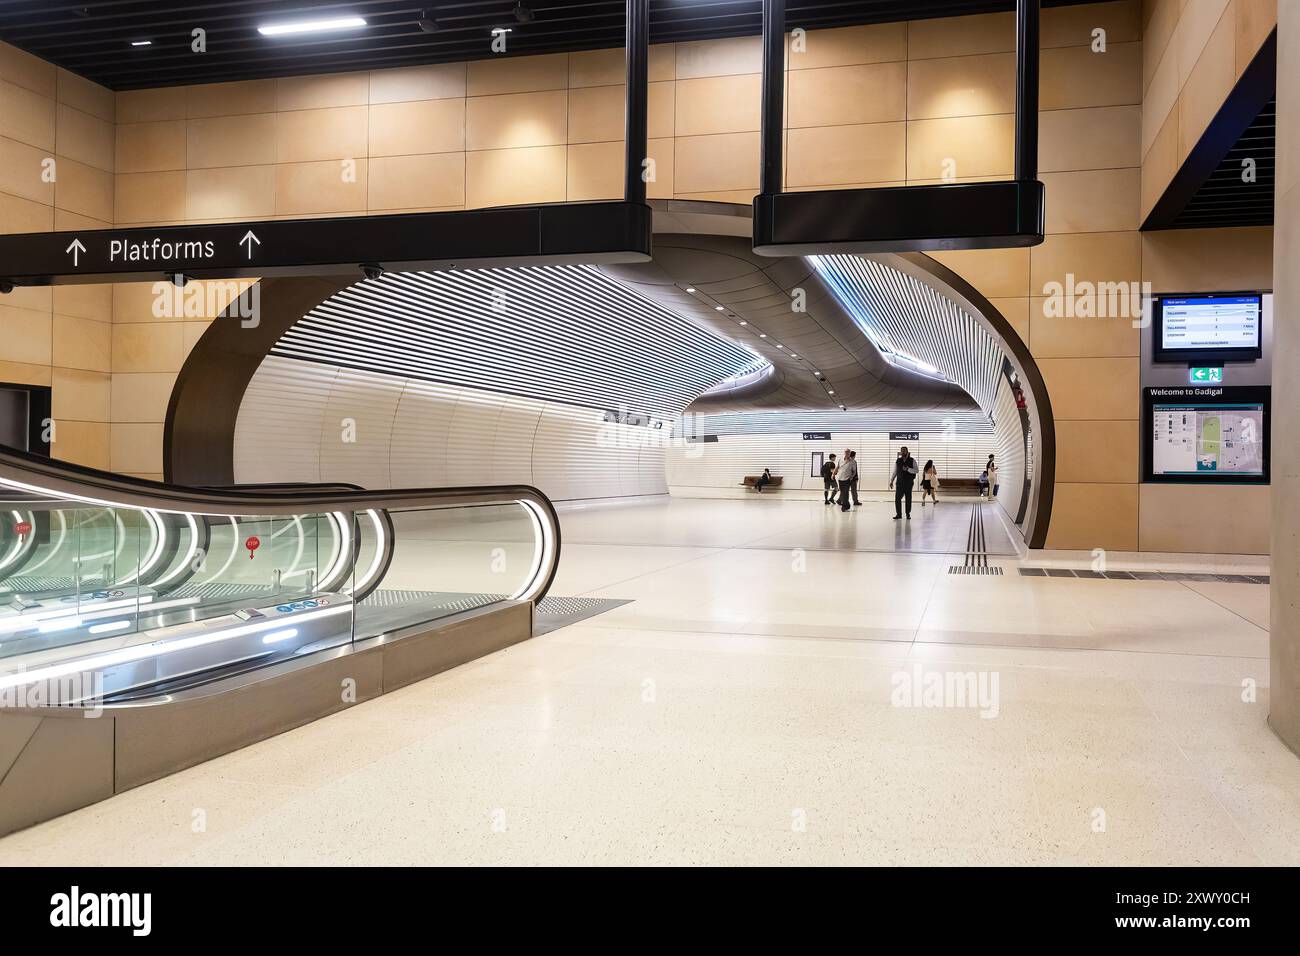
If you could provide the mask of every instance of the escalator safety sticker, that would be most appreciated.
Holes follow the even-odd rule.
[[[329,600],[324,598],[293,602],[276,606],[275,610],[279,613],[292,613],[298,611],[320,607],[329,604]]]

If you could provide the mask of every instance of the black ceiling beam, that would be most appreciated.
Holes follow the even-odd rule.
[[[1183,214],[1193,206],[1198,192],[1207,183],[1276,94],[1277,42],[1276,27],[1262,45],[1163,192],[1140,227],[1144,231],[1186,227],[1193,224],[1183,219]],[[1267,147],[1268,157],[1273,157],[1272,144]],[[1242,180],[1241,187],[1253,185]],[[1210,224],[1233,224],[1228,221]],[[1240,181],[1240,167],[1236,175]]]
[[[783,93],[786,18],[784,0],[763,0],[763,64],[760,192],[753,200],[753,247],[756,254],[772,256],[848,253],[922,252],[941,250],[1025,247],[1043,242],[1045,188],[1037,179],[1040,0],[1018,0],[1016,22],[1017,41],[1015,179],[1008,181],[796,192],[784,192],[782,175]]]

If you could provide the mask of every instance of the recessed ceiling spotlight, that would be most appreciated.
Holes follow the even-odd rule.
[[[791,357],[796,359],[798,358],[797,354],[793,353],[791,353]]]
[[[438,32],[440,26],[435,17],[430,15],[428,11],[422,10],[419,18],[417,24],[421,31],[430,34]]]
[[[747,326],[747,321],[743,320],[740,320],[739,323],[742,326]]]
[[[531,23],[535,18],[535,13],[521,2],[517,2],[512,12],[516,21],[520,23]]]
[[[832,390],[828,390],[828,394],[830,395],[834,395],[836,391]]]
[[[778,343],[777,346],[778,349],[783,349],[783,345],[782,345]]]
[[[767,337],[765,333],[759,333],[759,337],[764,339]]]
[[[314,32],[333,31],[357,28],[366,26],[366,22],[363,18],[355,16],[325,19],[298,21],[262,25],[257,28],[258,32],[265,36],[274,36]]]
[[[718,305],[714,307],[716,311],[724,311],[724,307],[722,305]]]
[[[695,293],[696,291],[694,287],[687,287],[685,291],[688,293]]]
[[[133,47],[141,47],[153,45],[151,40],[140,40],[138,41],[130,41],[130,45]]]

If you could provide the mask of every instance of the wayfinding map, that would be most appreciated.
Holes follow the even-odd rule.
[[[1263,452],[1263,406],[1258,404],[1222,405],[1157,405],[1153,409],[1152,472],[1158,475],[1199,474],[1262,475],[1264,471]]]

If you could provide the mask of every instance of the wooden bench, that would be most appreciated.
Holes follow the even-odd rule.
[[[949,478],[940,476],[937,493],[972,494],[970,495],[979,495],[980,486],[978,478]],[[915,486],[919,489],[920,483],[919,478]]]
[[[767,488],[778,488],[782,486],[783,480],[782,476],[771,476],[768,482],[764,487]],[[740,484],[744,487],[748,487],[753,488],[761,476],[745,476]]]

